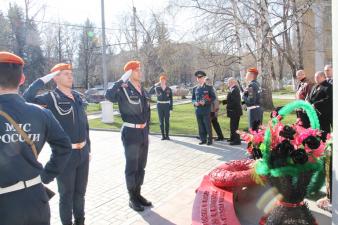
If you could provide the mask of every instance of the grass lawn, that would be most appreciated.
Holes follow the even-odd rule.
[[[170,123],[170,134],[180,134],[197,135],[198,131],[197,124],[194,111],[192,104],[184,104],[175,106],[171,114]],[[122,125],[122,121],[120,116],[114,116],[114,124],[105,124],[101,122],[101,119],[97,119],[91,120],[89,122],[91,128],[102,128],[106,129],[119,130]],[[222,129],[224,135],[227,137],[229,136],[229,118],[226,117],[225,106],[221,105],[221,108],[218,119]],[[154,133],[160,133],[160,129],[159,124],[157,110],[153,109],[151,116],[151,125],[150,130]],[[248,125],[247,112],[244,112],[244,115],[241,117],[239,129],[241,130],[246,129]],[[286,104],[292,100],[274,99],[274,106],[281,106]],[[293,123],[295,120],[295,114],[292,114],[284,119],[285,123]],[[270,117],[270,112],[264,112],[264,124],[266,124]]]
[[[274,95],[291,95],[289,94],[294,95],[295,93],[294,89],[293,91],[293,87],[292,85],[288,85],[284,87],[285,88],[278,91],[274,91],[273,94]]]
[[[99,104],[93,103],[89,103],[86,109],[86,111],[87,113],[101,111],[101,105]]]

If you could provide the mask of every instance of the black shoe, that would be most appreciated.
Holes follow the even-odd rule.
[[[139,203],[144,206],[152,206],[152,203],[145,198],[141,195],[141,188],[139,187],[140,188],[136,188],[135,193],[136,196]]]
[[[201,145],[208,143],[205,141],[203,141],[197,144]]]
[[[139,212],[144,211],[144,207],[141,204],[138,199],[137,192],[137,190],[128,190],[129,196],[129,207],[133,209],[134,210]]]
[[[141,205],[146,206],[152,206],[152,202],[151,202],[146,199],[141,195],[140,196],[139,194],[138,199],[141,204]]]
[[[230,141],[230,145],[241,145],[241,142],[239,141],[240,142],[236,141],[237,142],[232,141],[231,143]]]
[[[170,140],[169,136],[166,136],[166,140]]]
[[[133,209],[134,210],[139,212],[144,211],[144,208],[141,204],[136,198],[133,198],[129,200],[129,207]]]
[[[74,225],[84,225],[84,218],[80,219],[75,219]]]
[[[212,145],[212,141],[208,141],[207,144],[208,145]]]
[[[215,141],[223,141],[225,139],[223,138],[216,138]]]
[[[166,137],[164,136],[162,136],[161,140],[166,140]]]

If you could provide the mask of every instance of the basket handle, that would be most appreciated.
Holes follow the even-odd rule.
[[[275,118],[272,119],[272,125],[274,126],[280,121],[278,120],[282,119],[293,111],[297,109],[304,109],[307,114],[309,118],[311,126],[314,129],[320,129],[320,125],[317,114],[315,110],[311,104],[302,100],[299,100],[289,103],[283,107],[282,108],[278,113],[281,117],[280,119],[275,117]],[[269,151],[271,143],[271,131],[270,129],[266,129],[264,139],[264,151],[262,151],[263,155],[263,157],[267,157],[267,151]]]

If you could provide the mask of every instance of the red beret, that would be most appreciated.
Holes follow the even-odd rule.
[[[64,63],[61,63],[57,64],[52,68],[50,72],[60,71],[65,70],[72,70],[72,66],[73,65]]]
[[[139,68],[141,63],[138,61],[130,61],[126,63],[124,67],[124,70],[125,72],[129,70],[134,70],[138,68]]]
[[[258,75],[259,72],[258,72],[257,68],[253,67],[246,70],[248,71],[246,72],[250,72],[256,74],[254,75]]]
[[[0,52],[0,63],[6,63],[15,64],[24,65],[24,62],[22,58],[12,53],[8,52],[1,51],[3,52]]]

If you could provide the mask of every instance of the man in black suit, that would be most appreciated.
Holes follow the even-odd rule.
[[[240,136],[236,132],[238,129],[240,118],[243,113],[242,112],[241,101],[240,90],[238,86],[237,81],[233,78],[232,77],[227,80],[227,83],[229,90],[227,97],[227,98],[223,103],[223,104],[227,104],[226,111],[227,109],[227,115],[230,119],[230,129],[231,133],[230,140],[230,145],[240,145],[241,143]]]
[[[320,71],[321,72],[316,72],[315,76],[315,80],[316,84],[313,88],[309,96],[308,100],[313,106],[316,109],[318,117],[320,123],[320,127],[323,132],[323,136],[326,137],[326,134],[330,132],[331,130],[333,118],[333,96],[332,85],[326,77],[324,72]],[[332,155],[327,153],[324,167],[326,172],[327,186],[327,196],[317,201],[317,206],[326,210],[330,210],[332,206],[331,202],[332,200]]]
[[[313,88],[310,94],[307,99],[313,106],[316,110],[318,115],[321,130],[327,133],[331,132],[331,128],[333,119],[333,101],[332,94],[333,96],[332,88],[332,84],[330,84],[327,80],[324,72],[320,71],[321,72],[316,72],[315,76],[315,80],[316,84]]]

